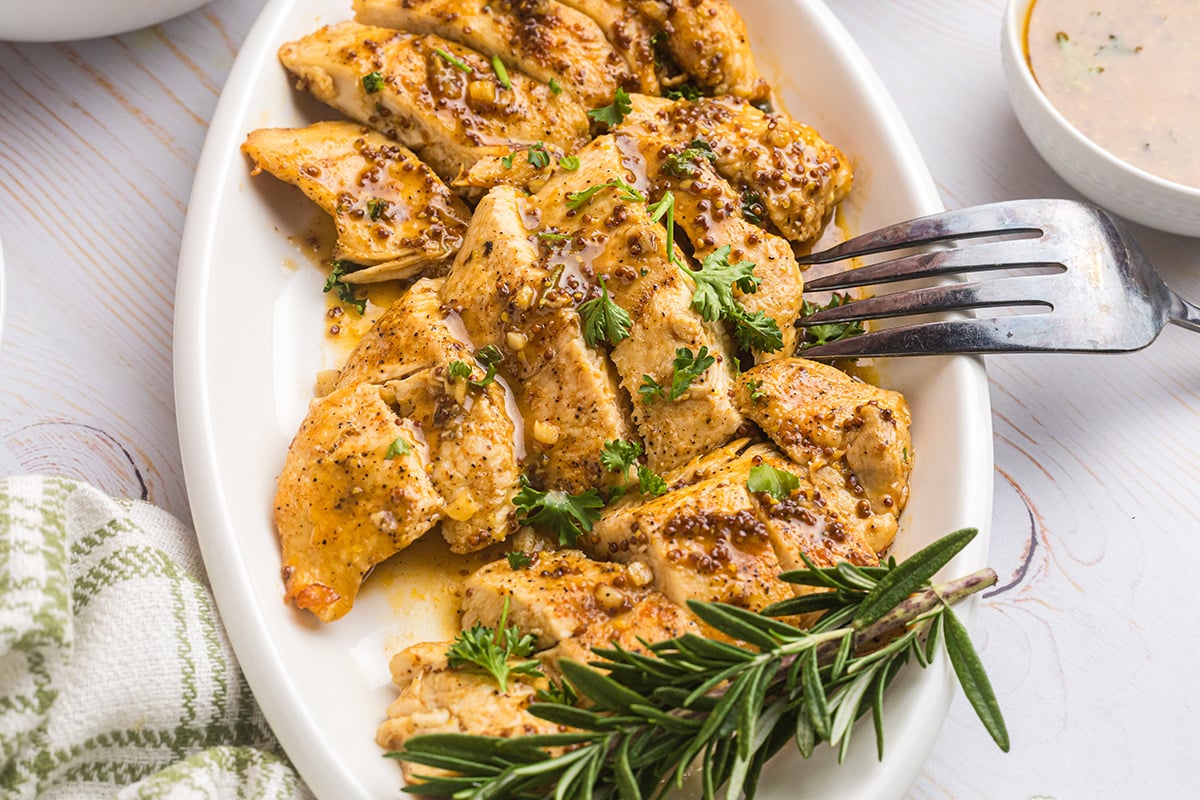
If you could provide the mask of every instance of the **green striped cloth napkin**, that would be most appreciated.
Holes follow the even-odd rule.
[[[312,797],[281,752],[238,667],[219,620],[192,532],[166,512],[141,502],[114,499],[89,486],[61,478],[19,477],[0,481],[0,798],[308,798]]]

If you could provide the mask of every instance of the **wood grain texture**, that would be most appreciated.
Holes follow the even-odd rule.
[[[1116,357],[1033,356],[989,359],[996,439],[996,502],[991,560],[1002,576],[977,615],[977,642],[998,690],[1014,742],[1010,755],[997,752],[960,697],[911,793],[911,798],[1184,797],[1197,793],[1186,759],[1200,746],[1200,701],[1187,690],[1200,655],[1200,640],[1186,632],[1196,617],[1196,591],[1188,577],[1200,506],[1200,338],[1171,328],[1146,352]],[[0,359],[0,472],[55,472],[87,479],[114,493],[147,498],[188,519],[175,430],[171,377],[172,304],[178,248],[193,171],[220,86],[261,3],[220,0],[200,12],[127,36],[62,45],[0,45],[0,232],[8,262],[9,306]],[[918,1],[839,0],[831,5],[875,64],[909,122],[949,207],[1015,197],[1075,195],[1035,154],[1008,107],[998,53],[1000,0]],[[1200,299],[1196,241],[1136,230],[1168,281],[1180,292]]]

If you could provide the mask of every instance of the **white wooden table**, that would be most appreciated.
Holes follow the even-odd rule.
[[[1117,357],[1011,357],[990,359],[996,459],[996,501],[991,559],[1002,579],[982,607],[976,637],[1013,734],[1012,753],[999,754],[960,697],[910,795],[915,798],[1167,798],[1200,796],[1200,782],[1190,761],[1200,749],[1200,700],[1193,692],[1200,659],[1193,549],[1200,540],[1200,338],[1172,328],[1147,352]],[[193,171],[220,86],[261,3],[220,1],[171,23],[118,38],[59,45],[0,45],[0,232],[8,262],[8,311],[0,358],[0,473],[53,472],[82,478],[117,494],[145,498],[189,518],[176,438],[171,376],[172,301],[178,248]],[[835,10],[873,61],[907,118],[949,207],[1017,197],[1075,195],[1035,154],[1007,105],[998,53],[1002,0],[895,2],[837,0]],[[1138,230],[1169,283],[1194,299],[1200,298],[1200,242]]]

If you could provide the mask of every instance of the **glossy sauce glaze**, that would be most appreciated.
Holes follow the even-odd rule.
[[[1034,76],[1049,100],[1079,131],[1108,152],[1134,166],[1171,181],[1200,188],[1200,0],[1038,0],[1032,6],[1027,23],[1026,52]]]

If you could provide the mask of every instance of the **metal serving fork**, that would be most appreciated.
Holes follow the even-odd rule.
[[[1041,311],[988,318],[960,318],[877,330],[804,350],[801,355],[813,359],[965,353],[1060,352],[1125,352],[1148,346],[1169,321],[1200,332],[1200,308],[1177,295],[1163,283],[1136,242],[1103,209],[1069,200],[1038,199],[1009,201],[941,213],[893,225],[800,259],[801,264],[820,264],[925,245],[987,237],[1012,238],[907,255],[806,281],[805,291],[833,290],[945,275],[1025,268],[1057,270],[1051,274],[1028,274],[946,284],[873,296],[824,310],[800,319],[800,326],[879,319],[987,307],[1014,307],[1024,311]]]

